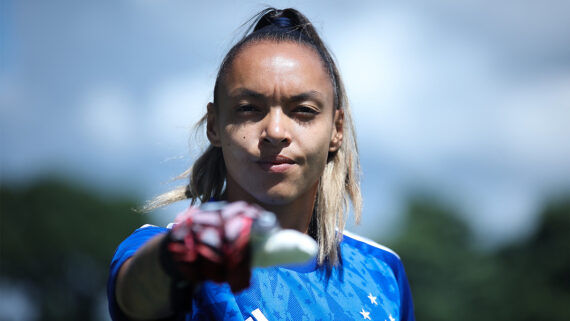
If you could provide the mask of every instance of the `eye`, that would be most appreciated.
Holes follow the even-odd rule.
[[[237,105],[236,112],[241,113],[249,113],[259,111],[259,110],[255,105],[251,104],[242,104],[238,106]]]
[[[299,113],[308,114],[318,114],[318,112],[315,108],[303,105],[299,105],[295,110],[295,112]]]
[[[294,108],[292,112],[294,116],[295,117],[302,121],[309,121],[316,117],[319,113],[319,110],[315,107],[313,107],[309,105],[299,105]]]

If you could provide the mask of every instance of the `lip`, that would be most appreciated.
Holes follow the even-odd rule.
[[[264,171],[268,172],[277,173],[281,173],[287,171],[295,165],[295,161],[285,156],[281,155],[275,155],[263,157],[256,162]]]

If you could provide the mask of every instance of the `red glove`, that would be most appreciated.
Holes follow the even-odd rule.
[[[216,202],[206,203],[199,207],[192,207],[178,216],[165,244],[168,270],[175,270],[170,274],[188,281],[193,285],[205,280],[211,280],[217,282],[228,282],[234,293],[248,287],[251,274],[251,250],[249,243],[253,221],[259,218],[264,211],[261,207],[241,201],[236,203]]]

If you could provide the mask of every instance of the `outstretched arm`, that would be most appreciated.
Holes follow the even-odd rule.
[[[314,240],[308,236],[297,231],[280,229],[274,214],[263,210],[258,206],[240,202],[229,203],[219,202],[203,204],[200,208],[192,207],[178,216],[172,230],[155,227],[139,229],[119,246],[112,263],[109,293],[112,313],[116,320],[128,319],[147,320],[166,318],[189,311],[191,307],[193,291],[203,281],[227,282],[234,293],[248,287],[251,274],[251,265],[262,266],[299,262],[303,262],[316,255],[318,248]]]
[[[109,296],[112,314],[115,320],[133,319],[144,320],[167,318],[175,314],[188,312],[191,307],[193,290],[204,280],[210,280],[218,282],[228,282],[234,292],[243,289],[249,285],[251,259],[249,242],[253,220],[259,218],[263,211],[260,207],[241,202],[229,203],[220,202],[203,204],[200,208],[192,207],[178,216],[172,230],[155,227],[148,227],[139,229],[120,245],[112,262],[109,286]]]
[[[161,234],[151,239],[137,251],[135,255],[127,260],[122,266],[119,271],[116,283],[115,293],[118,306],[127,316],[135,320],[148,320],[166,318],[173,315],[171,307],[170,288],[172,281],[170,276],[165,272],[160,263],[161,245],[167,234]]]

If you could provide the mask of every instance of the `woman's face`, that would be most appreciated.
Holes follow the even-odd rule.
[[[287,205],[303,197],[314,197],[329,152],[339,149],[342,139],[342,112],[333,108],[333,88],[329,77],[317,53],[306,46],[290,42],[280,42],[262,41],[245,47],[238,53],[223,79],[217,94],[217,107],[209,103],[207,132],[210,142],[215,146],[221,147],[227,169],[227,191],[229,200],[241,199],[271,205]]]

